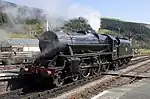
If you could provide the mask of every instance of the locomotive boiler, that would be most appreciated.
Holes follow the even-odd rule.
[[[79,31],[75,33],[71,33],[57,32],[47,31],[42,34],[39,39],[39,47],[41,51],[41,54],[36,61],[40,62],[40,60],[52,60],[55,56],[59,54],[68,55],[78,54],[79,55],[85,53],[89,53],[93,52],[95,53],[103,50],[107,51],[109,50],[106,50],[108,46],[109,47],[108,39],[107,37],[103,35],[99,35],[94,32]],[[49,65],[47,64],[43,65],[45,66]],[[43,61],[42,63],[44,63]]]
[[[98,73],[106,71],[110,69],[115,69],[124,64],[126,64],[131,60],[132,56],[132,45],[130,40],[124,39],[105,34],[97,34],[96,32],[90,31],[67,32],[60,32],[46,31],[38,38],[39,40],[39,47],[41,52],[37,58],[34,61],[33,65],[27,66],[28,70],[23,72],[29,72],[28,77],[31,77],[31,75],[36,74],[39,76],[34,76],[34,79],[38,79],[46,77],[46,81],[44,80],[43,82],[48,82],[47,79],[58,86],[62,84],[66,79],[70,79],[73,81],[80,79],[83,77],[89,77],[87,76],[98,74]]]

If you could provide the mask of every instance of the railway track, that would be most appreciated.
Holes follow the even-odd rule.
[[[0,96],[0,98],[5,99],[19,99],[23,97],[25,99],[41,99],[45,98],[44,99],[49,97],[50,98],[55,97],[63,93],[64,92],[68,91],[74,88],[81,86],[90,82],[96,80],[103,78],[104,75],[99,74],[99,75],[92,76],[85,79],[79,80],[75,82],[67,84],[61,87],[55,88],[48,90],[40,92],[34,92],[22,95],[21,93],[20,95],[20,93],[22,89],[20,89],[4,94]],[[145,60],[147,60],[150,58],[148,57],[142,57],[131,61],[128,65],[129,66],[136,64],[138,63],[136,62],[141,62]],[[125,69],[128,66],[124,66]],[[82,96],[82,94],[78,95],[81,96]],[[119,68],[122,69],[124,68]]]
[[[110,89],[112,88],[119,87],[121,86],[130,84],[135,83],[141,80],[147,78],[145,79],[150,79],[150,76],[144,76],[143,73],[148,72],[150,72],[150,62],[146,63],[146,64],[141,66],[141,67],[134,69],[128,73],[123,74],[115,73],[105,73],[105,75],[107,75],[112,76],[113,80],[112,78],[111,82],[104,83],[106,84],[103,86],[98,86],[98,88],[91,90],[91,93],[87,94],[86,95],[86,99],[97,99],[101,98],[98,96],[100,95],[99,92],[104,92],[102,91]],[[82,99],[85,99],[85,96],[83,96]]]
[[[105,76],[104,76],[100,79],[87,84],[83,86],[78,88],[78,89],[73,90],[67,93],[62,94],[62,95],[55,98],[53,99],[72,99],[70,98],[79,99],[91,99],[92,95],[95,95],[99,93],[97,92],[102,92],[102,91],[110,88],[113,87],[122,86],[120,85],[131,83],[137,81],[141,79],[145,78],[147,77],[137,75],[142,72],[135,71],[137,72],[133,72],[138,69],[139,70],[145,72],[149,70],[150,68],[148,65],[150,65],[150,60],[148,60],[143,62],[142,62],[138,64],[130,65],[129,67],[119,71],[117,71],[114,73],[106,72],[101,74],[105,74]],[[130,74],[131,74],[133,75],[130,76]],[[125,75],[126,74],[127,74],[129,75]],[[131,69],[130,67],[131,65]],[[107,73],[107,77],[106,75]],[[143,68],[144,67],[146,68]],[[122,77],[123,76],[125,77]]]

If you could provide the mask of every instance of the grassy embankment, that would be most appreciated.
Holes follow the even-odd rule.
[[[148,55],[146,54],[150,55],[150,49],[140,49],[139,48],[138,53],[144,54]]]
[[[42,25],[37,23],[38,24],[25,25],[25,27],[24,27],[27,33],[28,30],[29,31],[34,31],[38,34],[43,32],[43,28]],[[24,33],[11,33],[7,36],[10,38],[21,38],[30,39],[34,39],[36,38],[32,35]]]
[[[103,34],[107,34],[115,36],[119,36],[119,37],[123,35],[118,33],[120,32],[116,32],[106,29],[100,29],[100,31],[98,31],[98,33]]]
[[[13,34],[9,34],[8,37],[11,38],[21,38],[30,39],[34,39],[35,37],[31,35],[27,34],[17,33],[11,33]]]

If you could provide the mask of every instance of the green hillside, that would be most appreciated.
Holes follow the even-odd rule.
[[[133,39],[133,43],[137,44],[137,46],[147,47],[150,48],[150,44],[149,41],[150,43],[149,37],[150,39],[150,30],[147,26],[147,24],[140,23],[128,22],[115,19],[103,18],[102,17],[101,28],[101,32],[103,32],[108,33],[113,35],[115,34],[125,36],[129,36],[131,35]]]

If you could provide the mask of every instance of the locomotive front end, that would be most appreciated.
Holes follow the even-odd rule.
[[[57,36],[54,32],[50,31],[47,31],[43,33],[39,38],[39,46],[41,53],[40,55],[42,56],[46,56],[48,54],[49,57],[53,57],[57,52],[57,50],[59,46],[59,41]]]

